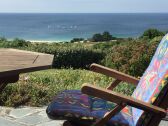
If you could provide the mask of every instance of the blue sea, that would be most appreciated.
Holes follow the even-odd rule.
[[[168,13],[145,14],[143,13],[135,14],[137,13],[131,14],[123,14],[119,13],[113,14],[61,14],[30,14],[0,13],[0,35],[9,39],[13,39],[17,37],[27,40],[42,41],[66,41],[70,40],[75,37],[90,38],[93,34],[97,33],[101,33],[105,31],[109,31],[113,36],[120,37],[137,37],[141,35],[146,29],[152,28],[156,28],[164,31],[168,31]]]

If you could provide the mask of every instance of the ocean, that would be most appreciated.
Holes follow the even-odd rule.
[[[163,31],[168,31],[168,13],[158,13],[154,14],[146,13],[142,13],[136,14],[138,13],[128,14],[117,13],[111,14],[113,13],[105,14],[63,14],[40,14],[34,13],[36,14],[12,13],[0,13],[0,36],[5,37],[9,39],[19,38],[27,40],[40,41],[68,41],[75,37],[89,38],[96,33],[101,33],[105,31],[109,31],[113,36],[118,37],[138,37],[147,29],[152,28],[156,28]]]

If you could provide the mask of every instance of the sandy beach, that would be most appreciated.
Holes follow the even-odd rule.
[[[29,41],[33,43],[33,42],[38,43],[55,43],[66,42],[68,41],[56,40],[27,40],[25,41]]]

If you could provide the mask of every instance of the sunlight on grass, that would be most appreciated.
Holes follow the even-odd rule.
[[[112,78],[85,70],[62,69],[56,70],[58,69],[52,69],[50,70],[49,70],[37,72],[26,74],[21,75],[18,83],[8,85],[2,93],[0,97],[0,101],[1,105],[10,106],[28,105],[31,106],[43,106],[49,104],[52,99],[55,95],[64,90],[80,90],[83,83],[86,83],[95,84],[102,87],[106,87],[112,82]],[[131,94],[134,88],[133,86],[126,84],[120,84],[115,90],[122,93],[129,95]]]

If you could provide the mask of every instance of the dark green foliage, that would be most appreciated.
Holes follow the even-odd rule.
[[[110,48],[115,45],[117,45],[122,42],[118,41],[115,41],[113,42],[105,42],[97,43],[93,45],[93,49],[99,49],[105,51],[106,51]]]
[[[9,48],[20,48],[24,47],[25,48],[29,46],[30,44],[30,42],[28,41],[22,40],[24,39],[19,39],[17,38],[12,41],[7,41],[7,39],[5,38],[0,38],[0,47]]]
[[[66,43],[62,44],[53,44],[42,43],[38,44],[34,44],[30,46],[29,46],[28,50],[40,52],[45,53],[54,54],[54,59],[53,66],[56,68],[71,68],[71,67],[76,69],[77,68],[83,68],[87,69],[90,64],[94,62],[97,63],[98,63],[103,59],[104,55],[105,54],[101,52],[103,51],[97,50],[92,50],[91,48],[85,47],[81,44]]]
[[[4,37],[0,37],[0,42],[6,42],[8,40]]]
[[[69,42],[74,43],[72,42],[77,42],[84,41],[84,38],[74,38]]]
[[[99,32],[98,34],[94,34],[92,38],[92,41],[95,42],[103,41],[103,37]]]
[[[31,43],[28,41],[26,41],[22,39],[16,38],[12,41],[12,46],[15,47],[29,47],[27,46]]]
[[[55,52],[54,63],[54,67],[59,68],[63,67],[64,68],[71,68],[69,67],[76,68],[85,68],[85,69],[89,68],[89,65],[93,63],[93,62],[98,63],[103,59],[104,54],[100,51],[86,49],[80,48],[82,49],[78,48],[76,49],[72,49],[60,50]]]
[[[158,36],[164,36],[165,33],[156,29],[149,29],[145,31],[141,37],[142,38],[148,39],[152,39]]]
[[[102,34],[103,40],[104,41],[108,41],[112,40],[112,35],[110,35],[110,33],[106,31]]]
[[[113,37],[112,36],[109,32],[106,31],[102,34],[98,33],[93,35],[93,38],[92,36],[91,41],[96,42],[109,41],[115,38]]]

